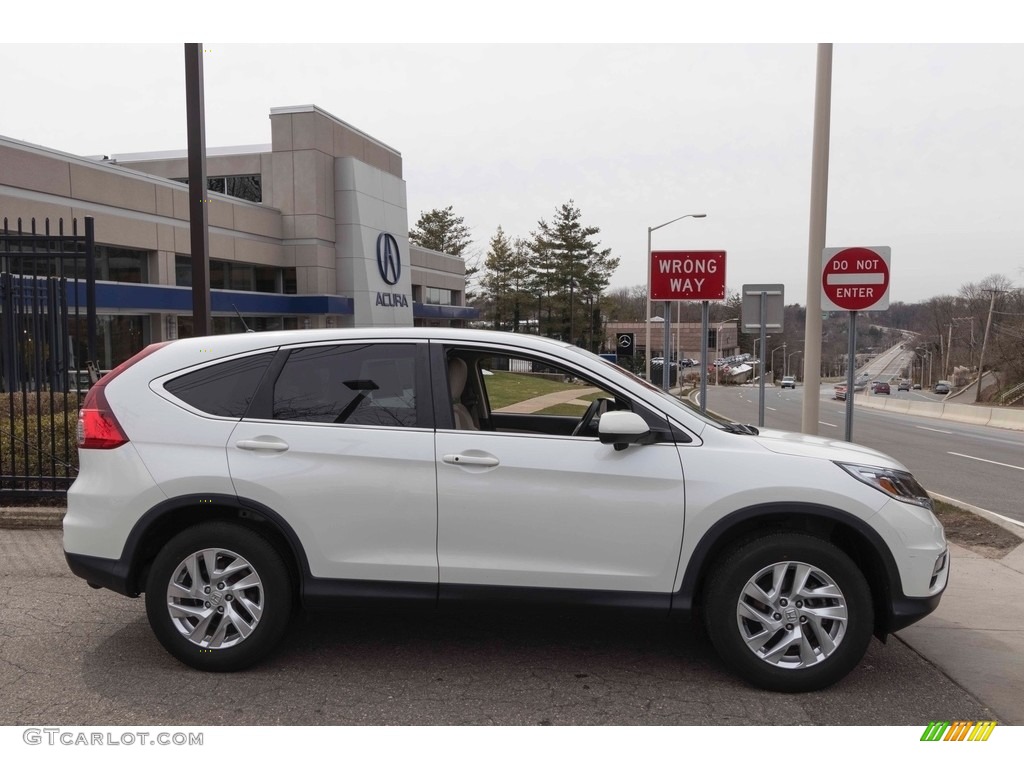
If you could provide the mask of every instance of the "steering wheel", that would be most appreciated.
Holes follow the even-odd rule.
[[[590,404],[582,417],[572,432],[571,436],[579,436],[587,433],[594,419],[608,410],[610,402],[609,398],[595,398]]]

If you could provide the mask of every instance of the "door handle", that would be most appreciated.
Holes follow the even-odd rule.
[[[282,452],[288,450],[289,446],[287,443],[280,440],[265,438],[259,439],[246,439],[240,440],[236,443],[236,447],[243,450],[269,451],[278,452]]]
[[[445,454],[442,459],[446,463],[456,465],[468,465],[490,467],[497,466],[500,462],[496,457],[490,456],[480,456],[460,454]]]

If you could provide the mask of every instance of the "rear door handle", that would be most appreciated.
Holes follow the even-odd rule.
[[[442,459],[446,463],[456,465],[468,465],[489,467],[498,466],[500,462],[496,457],[490,456],[482,456],[459,454],[445,454]]]
[[[243,450],[282,452],[288,450],[289,446],[286,442],[270,438],[259,438],[257,439],[246,439],[240,440],[236,443],[236,447]]]

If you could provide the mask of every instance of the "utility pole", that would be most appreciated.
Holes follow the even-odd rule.
[[[189,217],[192,273],[193,325],[193,336],[207,336],[212,332],[209,268],[209,249],[206,162],[204,88],[202,43],[185,43],[186,107],[188,152],[189,198]]]
[[[979,358],[977,390],[975,402],[981,402],[984,357],[992,319],[996,294],[1004,291],[996,289],[986,289],[991,293],[990,305]]]
[[[812,149],[806,308],[804,362],[804,395],[802,405],[801,432],[817,436],[819,427],[819,407],[822,315],[821,310],[821,284],[822,256],[826,238],[826,229],[832,74],[832,44],[818,44],[817,51]]]

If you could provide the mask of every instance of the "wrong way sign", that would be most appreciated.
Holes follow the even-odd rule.
[[[823,250],[821,283],[822,287],[821,306],[822,311],[850,311],[883,310],[889,308],[889,285],[891,249],[887,246],[827,248]]]
[[[723,300],[725,296],[725,277],[726,251],[653,251],[651,255],[651,274],[650,297],[652,301],[701,300]]]

